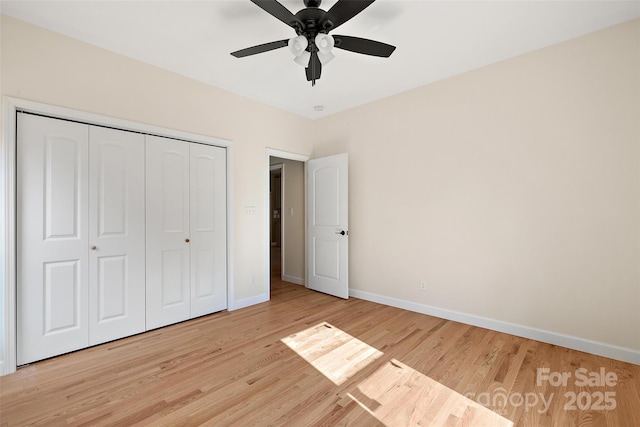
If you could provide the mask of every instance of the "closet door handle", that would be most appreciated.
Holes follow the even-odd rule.
[[[189,243],[190,241],[189,237],[188,239],[187,237],[185,240],[186,243]]]
[[[97,246],[94,245],[93,247],[92,245],[90,249],[95,251],[96,249],[97,251]]]

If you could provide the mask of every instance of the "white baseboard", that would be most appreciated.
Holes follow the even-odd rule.
[[[256,296],[247,298],[240,300],[235,301],[229,309],[229,311],[237,310],[268,301],[270,297],[268,293],[264,293],[266,294],[261,294]]]
[[[304,280],[301,278],[293,276],[286,275],[282,275],[282,280],[288,282],[300,285],[304,285]]]
[[[367,292],[354,289],[349,289],[349,295],[353,297],[415,312],[492,330],[539,341],[626,362],[640,365],[640,351],[553,332],[525,326],[497,320],[469,314],[444,309]]]

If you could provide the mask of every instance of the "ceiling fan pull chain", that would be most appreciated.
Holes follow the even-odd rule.
[[[312,76],[314,76],[312,80],[312,87],[314,87],[316,83],[316,77],[315,79],[316,73],[316,64],[312,57],[311,63],[312,69]]]

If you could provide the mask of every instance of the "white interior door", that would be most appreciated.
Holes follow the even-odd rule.
[[[185,320],[190,318],[189,205],[189,144],[181,141],[147,135],[146,140],[146,272],[147,276],[146,289],[146,329],[152,329]]]
[[[20,365],[86,347],[89,339],[88,310],[88,125],[19,113],[17,119],[17,328],[17,363]]]
[[[307,219],[308,223],[307,238],[307,266],[308,270],[307,287],[311,289],[343,298],[348,298],[348,156],[346,153],[307,161]]]
[[[226,150],[223,148],[200,144],[193,143],[189,144],[190,155],[190,240],[191,318],[227,309],[226,230]]]
[[[145,331],[145,148],[143,134],[91,126],[89,148],[89,218],[89,260],[90,266],[89,293],[90,346]]]

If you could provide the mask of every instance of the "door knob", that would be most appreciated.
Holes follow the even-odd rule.
[[[92,245],[90,249],[93,250],[97,250],[97,246],[94,245],[93,247]]]
[[[348,232],[344,230],[342,230],[340,231],[335,233],[335,234],[339,234],[345,236],[343,235],[348,235]]]
[[[189,243],[190,241],[189,237],[188,239],[187,237],[185,240],[186,243]]]

